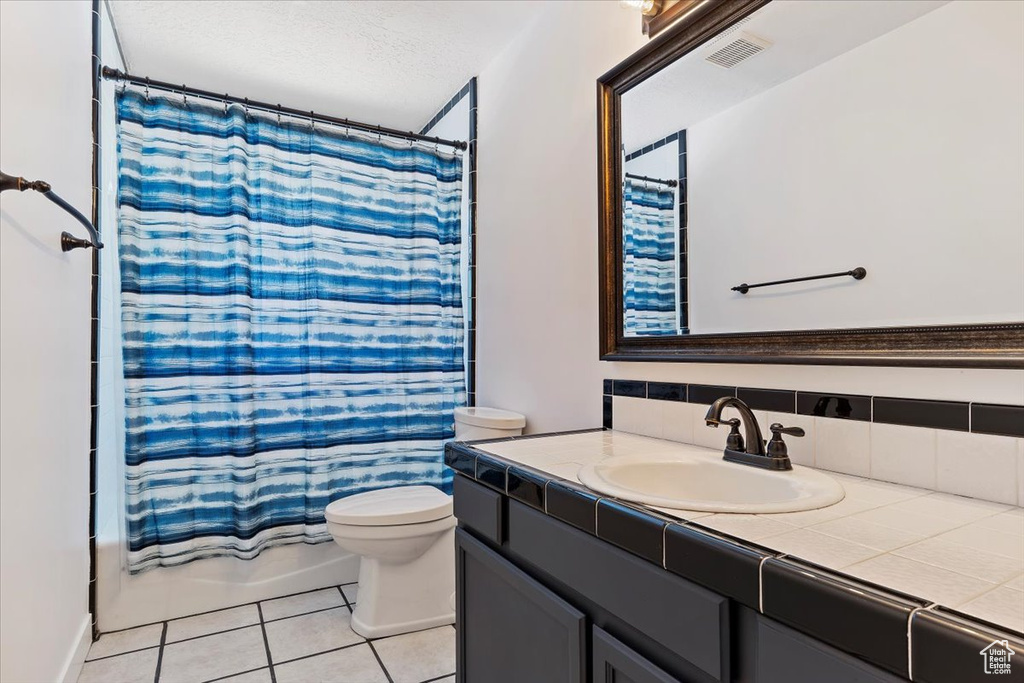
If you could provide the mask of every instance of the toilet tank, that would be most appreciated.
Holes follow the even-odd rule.
[[[467,441],[508,437],[521,435],[526,421],[523,415],[510,411],[500,409],[481,407],[460,407],[455,409],[455,436],[457,441]]]

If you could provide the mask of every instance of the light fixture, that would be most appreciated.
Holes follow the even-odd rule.
[[[651,17],[655,16],[660,12],[662,5],[662,0],[620,0],[620,6],[624,8],[640,10],[645,17]]]

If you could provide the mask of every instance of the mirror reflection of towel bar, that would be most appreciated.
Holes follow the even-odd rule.
[[[89,240],[78,238],[66,231],[61,233],[61,249],[65,252],[78,248],[87,248],[102,249],[103,245],[96,230],[90,221],[76,209],[57,194],[53,192],[49,184],[44,181],[29,181],[24,178],[13,176],[0,171],[0,191],[13,190],[23,191],[31,189],[39,192],[48,199],[68,213],[86,228],[90,236]]]
[[[862,267],[858,267],[852,270],[806,277],[795,278],[752,284],[744,283],[731,288],[731,291],[736,291],[742,294],[746,294],[750,289],[769,286],[800,282],[823,279],[848,276],[858,280],[864,279],[866,275],[866,269]]]

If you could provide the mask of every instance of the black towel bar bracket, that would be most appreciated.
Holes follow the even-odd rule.
[[[86,217],[52,190],[50,185],[44,181],[29,181],[24,178],[9,175],[0,171],[0,192],[8,190],[16,190],[20,191],[31,190],[39,192],[48,199],[73,217],[87,229],[90,239],[77,238],[67,231],[62,232],[60,244],[62,251],[66,252],[78,248],[87,248],[102,249],[103,245],[95,228]]]
[[[861,266],[851,270],[820,275],[788,279],[752,284],[743,283],[730,289],[736,291],[742,294],[746,294],[751,289],[769,286],[824,279],[849,276],[857,280],[861,280],[865,278],[867,270]]]

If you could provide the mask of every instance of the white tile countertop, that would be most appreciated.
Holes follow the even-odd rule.
[[[642,506],[717,531],[879,585],[913,595],[1019,632],[1024,630],[1024,508],[835,473],[827,472],[843,485],[847,496],[837,504],[810,511],[767,514],[721,514]],[[576,483],[578,468],[620,455],[669,455],[681,445],[675,442],[610,430],[474,444],[477,449]]]

